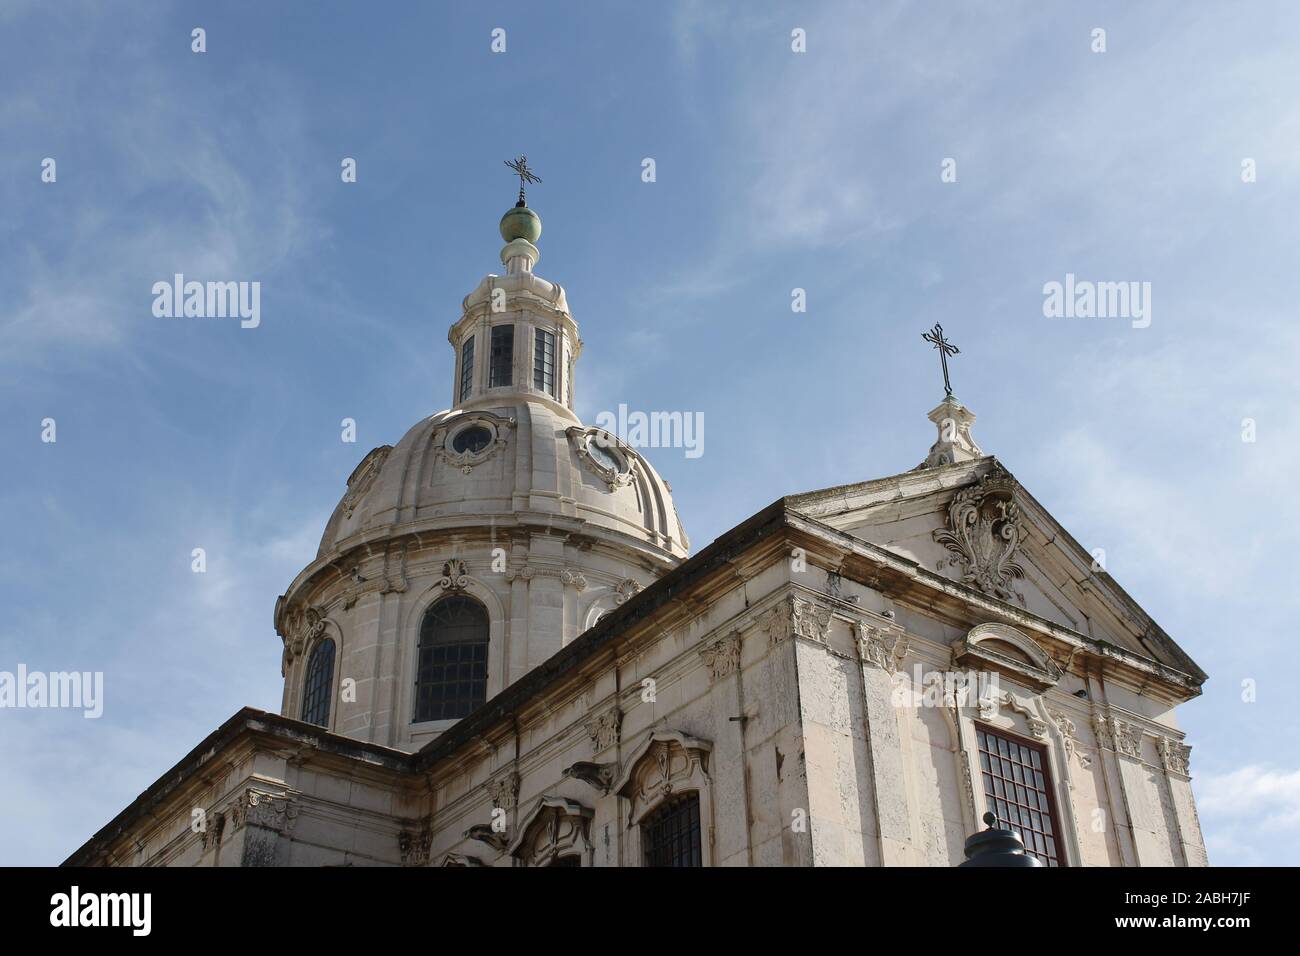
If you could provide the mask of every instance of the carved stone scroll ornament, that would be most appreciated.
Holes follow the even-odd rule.
[[[453,559],[444,564],[441,578],[437,585],[448,591],[463,590],[468,586],[469,582],[468,570],[463,560]]]
[[[1078,740],[1076,726],[1073,720],[1062,711],[1048,711],[1061,734],[1067,758],[1072,757],[1076,758],[1083,769],[1089,769],[1092,764],[1091,756],[1078,749]]]
[[[385,445],[373,449],[354,470],[347,482],[347,490],[341,503],[345,517],[350,519],[358,505],[373,485],[387,458],[392,450],[392,446]]]
[[[1028,705],[1009,692],[1004,691],[989,698],[983,698],[978,701],[978,711],[981,720],[987,721],[993,719],[998,713],[1001,707],[1006,707],[1024,718],[1032,736],[1041,739],[1047,736],[1048,724],[1038,717]]]
[[[935,531],[933,539],[951,552],[950,557],[939,563],[940,571],[946,565],[960,567],[963,582],[1002,600],[1023,601],[1023,596],[1014,590],[1014,581],[1025,576],[1024,567],[1016,561],[1022,538],[1021,516],[1014,498],[1014,480],[1004,471],[998,470],[982,477],[976,484],[957,493],[948,507],[947,528]]]
[[[317,607],[309,607],[290,611],[286,617],[284,652],[284,663],[286,667],[320,636],[326,629],[326,618],[324,610]]]

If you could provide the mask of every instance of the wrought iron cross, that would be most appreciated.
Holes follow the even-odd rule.
[[[959,349],[945,338],[941,325],[937,323],[932,330],[921,334],[924,340],[933,344],[934,348],[940,351],[946,396],[952,396],[952,390],[950,385],[947,361],[948,356],[959,354]]]
[[[525,184],[540,183],[542,179],[535,175],[528,165],[526,155],[521,154],[517,159],[504,161],[507,166],[514,170],[520,181],[520,188],[518,206],[522,207],[526,205],[525,200]]]

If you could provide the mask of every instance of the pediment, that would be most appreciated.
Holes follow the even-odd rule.
[[[1084,636],[1181,671],[1200,682],[1206,675],[1092,557],[995,458],[990,458],[905,473],[899,476],[790,497],[790,509],[892,552],[950,580]]]

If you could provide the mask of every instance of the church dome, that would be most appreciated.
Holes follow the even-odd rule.
[[[575,415],[548,402],[514,401],[443,410],[415,424],[395,446],[382,446],[370,451],[354,471],[321,539],[319,558],[401,531],[487,525],[506,531],[520,523],[521,516],[575,532],[600,532],[649,557],[669,560],[686,557],[688,544],[673,504],[670,488],[644,456],[599,428],[583,426]]]
[[[569,644],[605,614],[685,559],[689,546],[667,484],[640,451],[600,428],[585,425],[574,412],[574,371],[583,347],[562,286],[534,274],[541,219],[520,204],[502,220],[504,275],[489,274],[464,298],[460,317],[447,332],[456,358],[448,408],[417,422],[394,444],[372,448],[356,466],[325,528],[316,558],[300,572],[276,604],[275,626],[284,643],[282,713],[352,737],[404,750],[418,748]]]

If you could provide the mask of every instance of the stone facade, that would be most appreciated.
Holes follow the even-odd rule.
[[[621,449],[617,475],[588,460],[589,431],[572,415],[569,382],[578,346],[561,289],[530,276],[536,247],[513,238],[502,256],[512,270],[504,299],[520,325],[548,325],[568,347],[559,397],[480,394],[477,358],[465,404],[420,423],[393,449],[376,449],[357,468],[326,532],[320,554],[279,601],[275,624],[284,641],[284,713],[241,710],[69,859],[79,865],[636,866],[644,861],[645,820],[679,794],[697,795],[703,865],[953,866],[989,804],[977,734],[999,733],[1041,752],[1059,862],[1069,866],[1204,865],[1207,860],[1190,787],[1189,752],[1172,710],[1198,694],[1205,675],[996,460],[982,454],[969,435],[974,416],[951,399],[930,414],[940,436],[924,465],[903,475],[781,499],[689,558],[667,485],[634,450]],[[487,702],[460,720],[413,726],[411,698],[417,634],[424,609],[449,592],[474,596],[490,617]],[[327,635],[340,647],[328,727],[299,722],[306,655]],[[495,276],[472,294],[450,338],[462,356],[467,336],[485,332]],[[447,436],[468,421],[487,429],[492,441],[469,455],[448,450]],[[340,700],[339,682],[353,678],[356,699]]]

